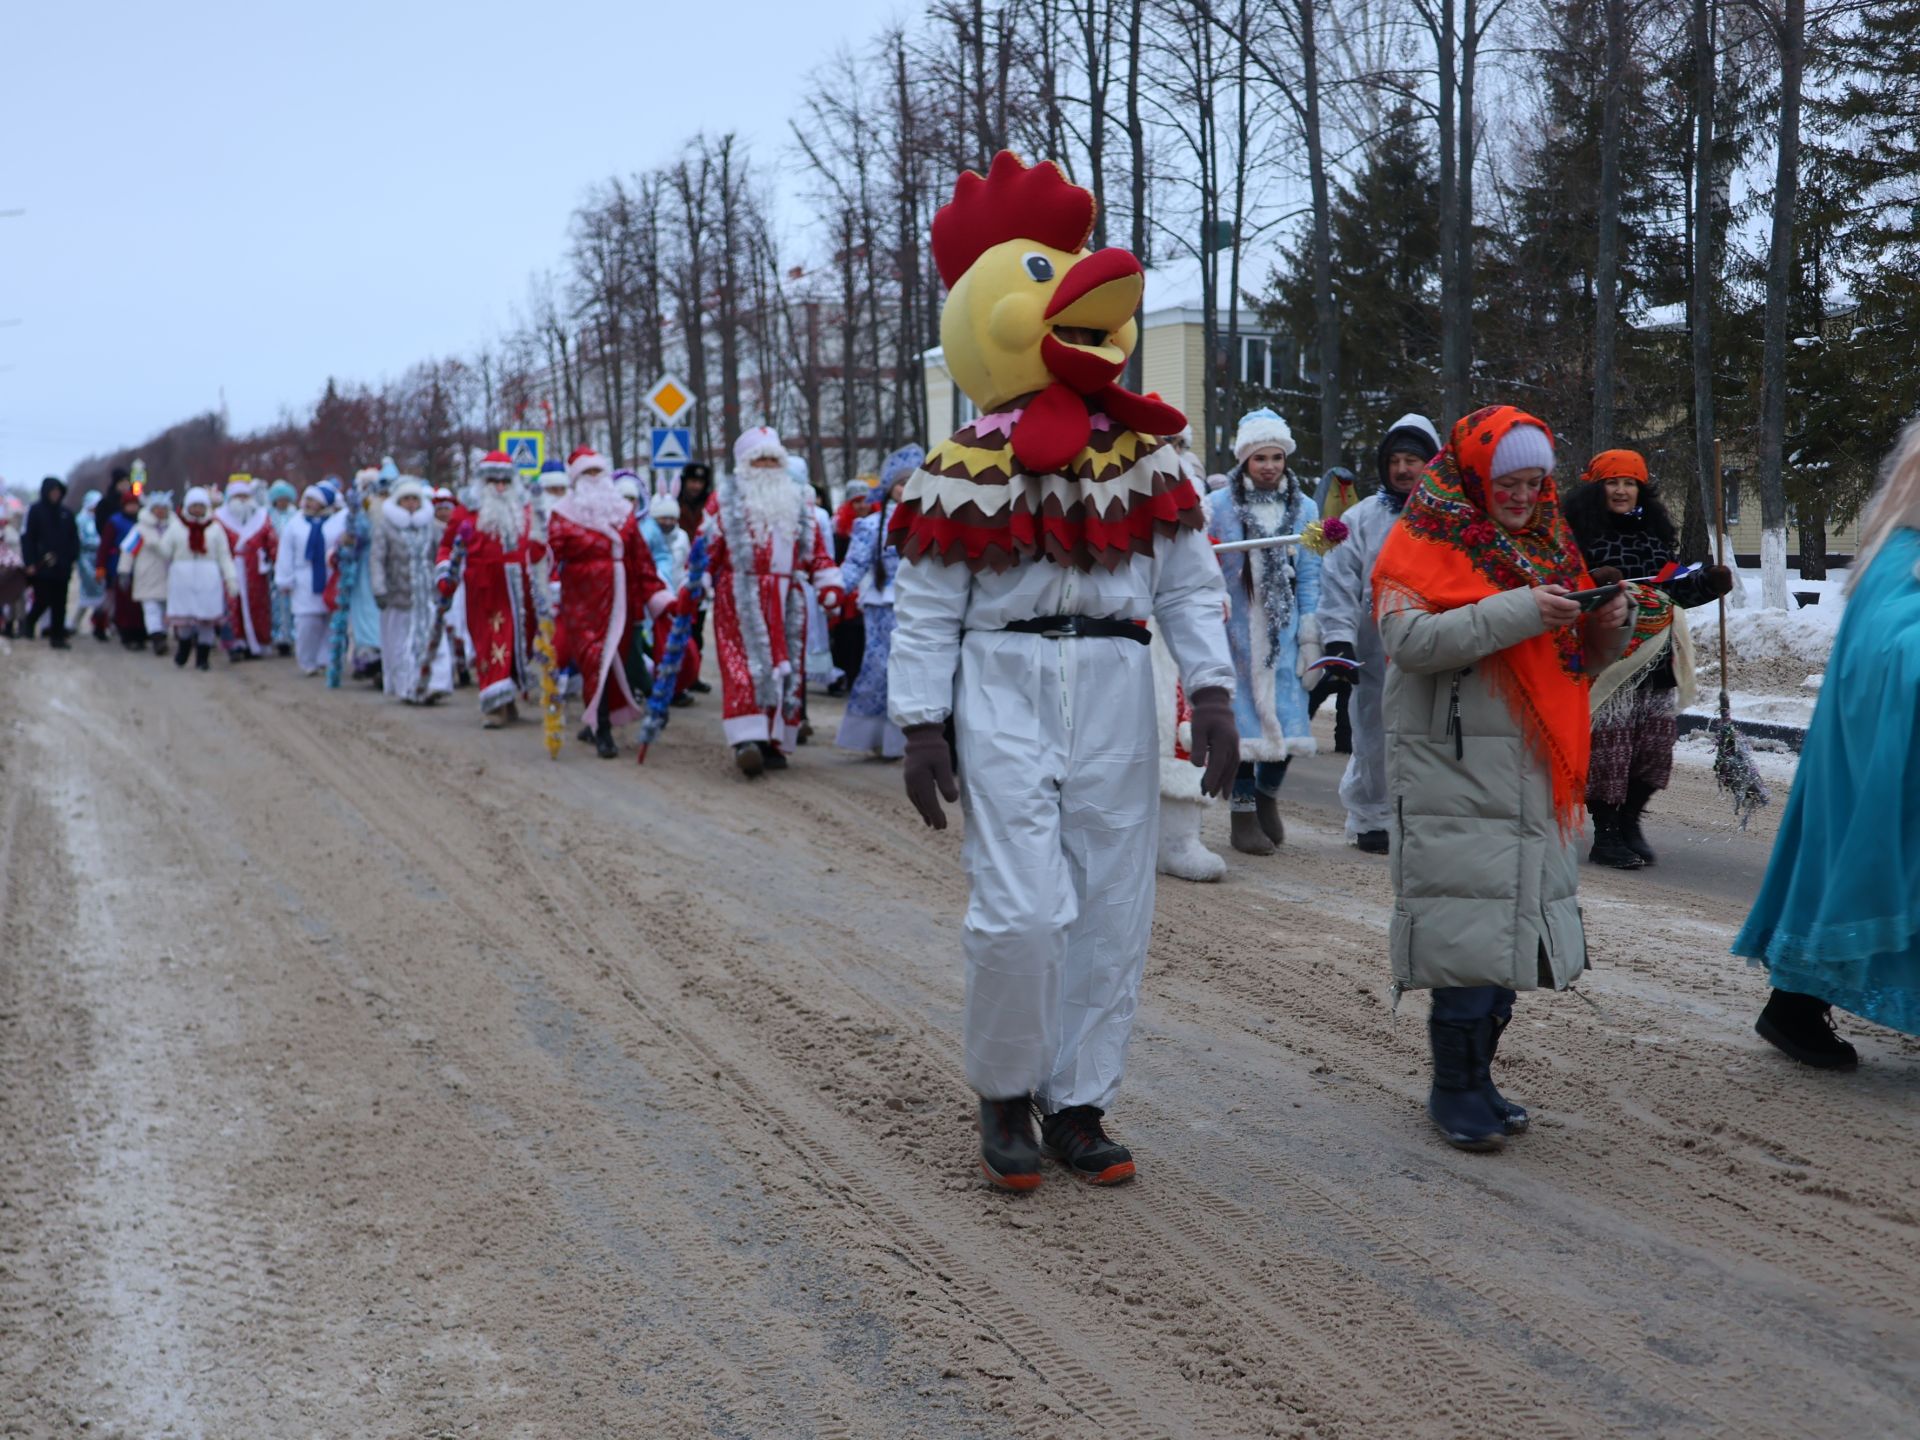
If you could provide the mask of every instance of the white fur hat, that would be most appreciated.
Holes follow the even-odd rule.
[[[649,514],[656,522],[677,524],[681,514],[679,503],[673,496],[662,494],[654,498],[650,505]]]
[[[735,468],[744,469],[757,458],[768,457],[777,458],[784,466],[788,459],[788,453],[776,431],[767,426],[757,426],[747,430],[739,437],[734,447]]]
[[[622,496],[637,505],[641,494],[641,488],[637,477],[631,474],[624,474],[614,482],[614,489]]]
[[[1265,407],[1248,412],[1241,417],[1234,441],[1234,453],[1237,461],[1243,461],[1251,454],[1259,449],[1271,447],[1279,448],[1290,458],[1298,447],[1288,424],[1277,412]]]
[[[186,491],[182,506],[183,510],[190,509],[196,505],[206,506],[210,509],[212,504],[209,491],[205,487],[193,486]]]
[[[424,502],[430,500],[430,490],[424,480],[413,476],[402,476],[392,484],[388,498],[397,501],[407,496],[413,496],[420,499]]]

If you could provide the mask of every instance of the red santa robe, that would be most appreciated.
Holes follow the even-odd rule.
[[[586,719],[591,725],[597,717],[603,689],[612,684],[609,718],[615,726],[639,719],[642,710],[627,681],[625,661],[635,623],[663,610],[673,599],[658,575],[627,502],[605,482],[604,492],[614,498],[621,520],[578,491],[556,505],[548,524],[548,545],[553,559],[560,567],[561,589],[554,641],[558,664],[573,666],[580,674]]]
[[[462,577],[473,666],[482,714],[494,712],[524,696],[531,700],[537,687],[531,659],[539,621],[533,591],[533,566],[545,559],[548,547],[532,537],[528,511],[522,506],[519,536],[510,546],[499,535],[481,528],[475,513],[457,506],[443,531],[436,558],[436,575],[444,579],[450,572],[454,543],[465,539]]]
[[[224,504],[214,513],[226,533],[236,569],[237,593],[229,600],[228,615],[233,647],[259,657],[268,654],[272,645],[272,575],[277,552],[277,534],[269,522],[267,506],[257,506],[245,520],[236,524],[229,506]]]
[[[715,642],[723,685],[723,734],[728,745],[768,741],[785,753],[795,749],[804,700],[808,608],[798,577],[808,577],[824,599],[837,603],[842,579],[830,551],[827,530],[817,523],[813,496],[781,476],[794,514],[784,543],[775,544],[774,528],[750,516],[745,488],[736,477],[723,478],[709,502],[705,527],[714,600]]]

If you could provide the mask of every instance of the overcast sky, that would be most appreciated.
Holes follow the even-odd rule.
[[[158,5],[136,0],[7,6],[8,77],[0,92],[0,210],[27,213],[0,219],[0,478],[25,484],[225,401],[236,430],[309,407],[329,375],[372,382],[431,356],[464,352],[504,328],[532,273],[559,261],[569,212],[589,183],[664,161],[696,130],[740,129],[763,160],[785,160],[803,74],[843,45],[861,45],[893,16],[910,13],[905,0],[841,0],[830,6],[776,0],[548,0],[510,5],[496,0],[334,0],[316,6],[215,0]]]

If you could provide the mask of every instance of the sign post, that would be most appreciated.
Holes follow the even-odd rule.
[[[659,493],[677,494],[679,490],[679,472],[693,458],[691,429],[679,423],[697,402],[698,397],[668,373],[661,377],[644,397],[662,423],[652,428],[650,438],[650,469],[663,478]]]
[[[540,431],[501,431],[499,435],[499,449],[507,455],[520,475],[529,479],[537,476],[544,459],[545,435]]]

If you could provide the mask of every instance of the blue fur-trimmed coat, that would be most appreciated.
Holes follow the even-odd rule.
[[[1307,705],[1307,693],[1295,675],[1303,621],[1307,622],[1309,638],[1317,643],[1322,560],[1313,552],[1298,544],[1270,552],[1228,552],[1217,555],[1229,597],[1227,636],[1236,676],[1234,707],[1243,760],[1275,761],[1316,752]],[[1279,574],[1291,601],[1275,647],[1267,654],[1264,612],[1259,629],[1260,646],[1255,644],[1254,611],[1273,597],[1255,595],[1248,579],[1263,574],[1262,554],[1283,556]],[[1235,496],[1244,483],[1242,466],[1236,466],[1226,487],[1209,493],[1206,502],[1209,536],[1215,544],[1255,537],[1244,532]],[[1289,472],[1287,492],[1293,515],[1284,533],[1297,532],[1319,516],[1317,505]]]

